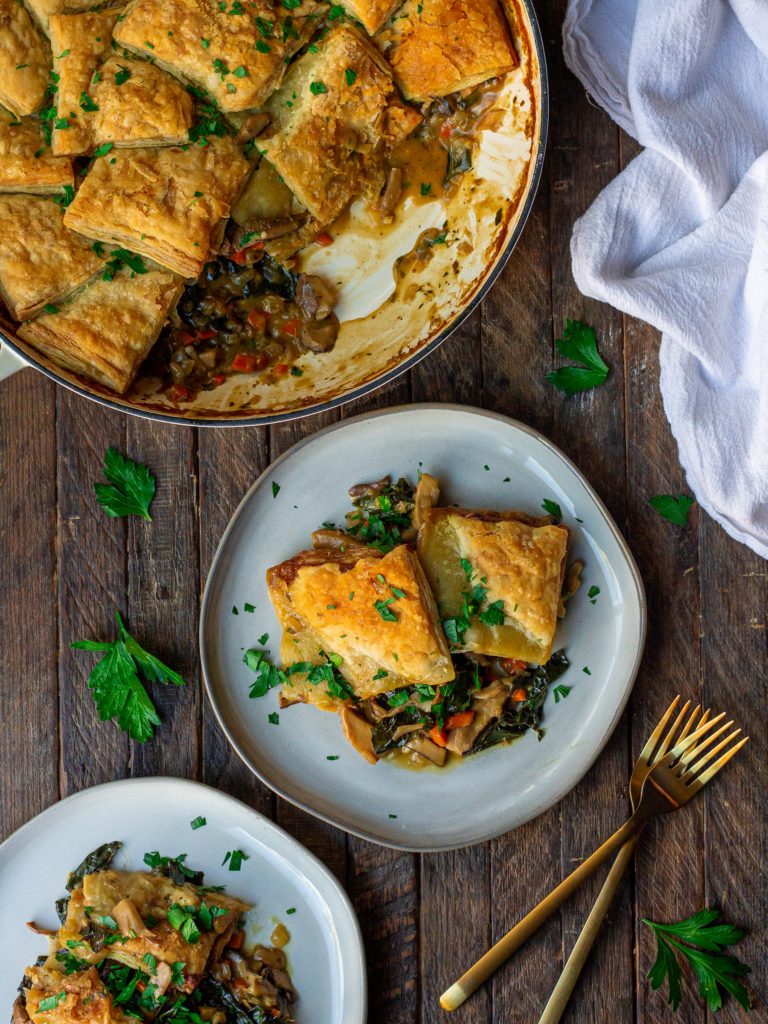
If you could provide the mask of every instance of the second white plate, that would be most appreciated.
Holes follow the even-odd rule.
[[[202,664],[208,693],[222,728],[245,763],[273,790],[304,809],[348,831],[384,845],[423,851],[450,849],[490,839],[533,818],[562,798],[581,779],[598,755],[619,719],[638,669],[645,636],[645,602],[641,578],[627,546],[599,498],[573,464],[539,433],[502,416],[470,408],[417,404],[342,421],[295,445],[264,472],[244,498],[220,543],[205,590],[200,629]],[[559,504],[573,537],[571,555],[585,562],[583,583],[558,630],[554,649],[564,648],[572,666],[558,682],[570,691],[549,695],[544,709],[542,741],[530,732],[513,745],[493,748],[446,771],[409,772],[384,762],[368,766],[344,740],[337,717],[303,705],[280,711],[277,725],[268,716],[277,711],[277,692],[253,701],[247,696],[253,676],[242,661],[246,648],[265,646],[278,655],[280,630],[264,584],[266,569],[311,545],[310,533],[324,522],[342,523],[350,505],[346,490],[357,482],[405,476],[414,483],[420,468],[440,479],[443,504],[540,512],[544,498]]]

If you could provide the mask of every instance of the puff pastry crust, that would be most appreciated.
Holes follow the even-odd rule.
[[[177,276],[164,270],[152,268],[142,275],[123,269],[110,281],[100,279],[87,286],[56,312],[25,323],[17,330],[20,336],[59,365],[97,381],[120,393],[126,391],[136,374],[141,363],[156,340],[167,317],[181,294],[183,283]]]
[[[55,14],[67,14],[82,13],[91,9],[95,6],[93,0],[25,0],[26,5],[46,34],[48,34],[50,17]]]
[[[97,158],[65,214],[65,225],[89,237],[124,246],[188,278],[199,276],[204,265],[214,254],[231,207],[251,167],[230,137],[211,139],[207,146],[191,145],[187,148],[137,149],[115,151]]]
[[[304,0],[289,11],[280,4],[263,0],[134,0],[116,29],[115,38],[123,47],[144,54],[150,53],[160,66],[205,89],[225,112],[237,112],[262,105],[284,76],[288,61],[320,26],[319,17],[326,7],[312,0]]]
[[[391,13],[397,8],[400,0],[360,0],[345,0],[341,5],[351,16],[359,21],[370,35],[374,35],[382,26]]]
[[[482,82],[510,71],[518,64],[505,18],[496,0],[406,0],[404,6],[380,34],[377,41],[392,66],[396,80],[406,98],[419,102],[473,87]]]
[[[53,152],[58,155],[76,155],[88,152],[91,146],[90,116],[87,108],[91,106],[84,97],[101,56],[111,51],[111,32],[120,11],[113,10],[76,14],[57,14],[50,17],[49,27],[53,56],[54,73],[58,76],[56,99],[56,119],[53,124],[52,139]]]
[[[53,199],[27,195],[0,195],[0,223],[3,229],[3,241],[0,247],[0,293],[16,320],[26,320],[48,304],[57,302],[102,271],[103,262],[91,248],[91,243],[68,230],[64,225],[62,211]]]
[[[0,104],[15,114],[20,116],[32,113],[42,105],[49,82],[51,55],[49,44],[38,29],[29,13],[18,0],[0,0]]]
[[[306,53],[292,66],[282,86],[267,105],[274,118],[274,134],[268,138],[259,137],[259,145],[284,180],[317,221],[327,225],[339,215],[351,199],[362,194],[373,200],[384,185],[388,168],[387,161],[393,149],[421,122],[420,113],[400,102],[389,70],[380,55],[355,29],[342,25],[330,32],[316,53]]]
[[[26,979],[29,985],[25,993],[26,1007],[30,1020],[41,1019],[41,1013],[49,1024],[71,1024],[75,1020],[81,1024],[129,1024],[131,1019],[125,1016],[119,1006],[115,1005],[111,995],[106,989],[95,967],[68,975],[45,966],[33,966],[26,969]],[[40,1003],[46,1000],[56,1000],[56,1006],[50,1010],[40,1011]],[[61,999],[60,992],[65,992],[65,998]]]
[[[462,613],[462,592],[470,587],[460,560],[465,560],[472,567],[472,583],[481,581],[487,591],[486,600],[489,605],[502,600],[504,624],[490,625],[473,618],[458,649],[541,664],[550,657],[557,620],[569,538],[568,528],[554,525],[530,525],[536,521],[517,513],[497,513],[481,510],[461,510],[446,508],[433,508],[427,511],[418,538],[418,553],[444,618],[456,616]]]
[[[187,143],[189,129],[194,122],[194,102],[191,96],[179,82],[160,68],[143,61],[128,61],[113,54],[99,68],[98,78],[87,90],[98,109],[89,115],[93,145],[98,146],[110,142],[119,147],[135,147]],[[121,71],[129,73],[129,77],[119,85]]]
[[[66,186],[74,187],[73,164],[69,158],[54,156],[47,145],[41,122],[33,117],[19,118],[0,109],[0,192],[23,192],[35,194],[64,193]]]
[[[332,652],[342,659],[339,670],[360,699],[415,683],[435,685],[454,679],[454,671],[433,596],[415,552],[406,545],[400,545],[382,557],[370,552],[360,554],[323,549],[302,552],[267,572],[268,590],[285,635],[280,651],[285,665],[301,661],[322,662],[321,651]],[[302,674],[294,674],[283,688],[283,703],[306,701],[338,711],[338,703],[327,695],[323,686],[311,686]],[[392,611],[397,620],[388,622],[378,608]]]

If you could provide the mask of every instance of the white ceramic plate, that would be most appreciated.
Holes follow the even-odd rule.
[[[4,925],[0,933],[0,1003],[8,1017],[24,967],[46,952],[46,940],[25,928],[30,919],[45,927],[59,927],[53,902],[65,893],[65,877],[90,851],[105,842],[119,839],[124,843],[113,864],[119,869],[142,870],[144,852],[157,850],[164,856],[187,852],[189,865],[205,872],[206,883],[227,885],[227,891],[256,905],[247,917],[249,939],[268,943],[276,919],[284,923],[292,936],[285,950],[299,998],[294,1007],[299,1024],[364,1024],[366,1016],[366,989],[364,959],[359,928],[349,900],[334,877],[315,857],[273,823],[235,799],[195,782],[165,778],[120,781],[85,790],[56,804],[22,827],[0,846],[0,898]],[[237,873],[221,866],[227,850],[240,849],[248,856]],[[207,819],[207,826],[192,830],[189,823],[200,814]]]
[[[638,668],[645,636],[645,599],[641,580],[630,552],[601,501],[572,463],[539,433],[502,416],[470,408],[440,405],[405,406],[340,422],[299,443],[272,464],[247,493],[221,541],[206,585],[201,616],[202,663],[208,694],[224,731],[246,764],[273,790],[306,810],[346,830],[383,844],[416,851],[450,849],[486,840],[530,820],[562,798],[585,774],[612,732],[626,702]],[[247,697],[253,675],[243,663],[243,652],[268,632],[268,648],[278,653],[280,630],[265,587],[265,570],[311,545],[310,533],[325,521],[342,523],[350,505],[346,490],[354,483],[404,475],[415,482],[419,468],[436,475],[442,485],[441,503],[495,509],[517,508],[538,513],[545,498],[557,502],[573,535],[572,555],[585,563],[582,588],[571,601],[554,646],[564,648],[572,664],[559,683],[572,689],[557,704],[551,692],[544,707],[544,740],[530,732],[513,745],[493,748],[446,771],[408,771],[384,762],[367,765],[344,740],[338,717],[304,705],[280,711],[278,726],[267,719],[277,708],[277,691],[255,701]],[[587,595],[592,586],[600,589],[592,600]]]

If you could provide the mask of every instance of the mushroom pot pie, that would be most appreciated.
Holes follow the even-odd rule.
[[[531,728],[539,734],[542,709],[550,684],[569,667],[563,651],[552,651],[558,617],[565,615],[565,603],[579,587],[580,562],[567,569],[569,530],[549,517],[535,517],[519,511],[490,511],[438,506],[440,484],[430,474],[421,474],[415,492],[403,478],[393,485],[389,479],[350,488],[354,510],[347,515],[345,530],[325,526],[312,535],[312,547],[267,570],[267,588],[283,631],[280,652],[283,668],[273,666],[265,649],[247,650],[244,661],[257,674],[249,696],[259,698],[278,685],[280,707],[305,702],[340,715],[344,735],[366,761],[373,764],[383,757],[410,766],[443,766],[451,755],[459,757],[509,742]]]
[[[344,0],[144,0],[96,5],[88,0],[0,0],[0,195],[9,197],[2,214],[11,247],[0,256],[0,293],[24,340],[57,364],[122,394],[132,388],[138,374],[182,405],[202,389],[214,390],[235,374],[259,375],[267,384],[286,374],[302,375],[293,362],[309,352],[317,359],[334,347],[339,329],[334,285],[317,274],[301,272],[301,261],[341,233],[351,204],[359,201],[382,230],[396,230],[399,209],[457,195],[479,132],[496,124],[490,112],[502,77],[519,63],[499,0]],[[446,235],[431,227],[421,232],[410,257],[422,268]]]
[[[119,871],[110,866],[122,843],[110,842],[91,852],[66,880],[67,895],[55,903],[61,926],[54,932],[28,925],[48,937],[49,951],[25,971],[13,1009],[13,1024],[44,1021],[48,1024],[124,1024],[161,1019],[169,1024],[250,1020],[254,1024],[287,1024],[294,1019],[290,1007],[297,997],[286,968],[286,958],[281,948],[257,946],[246,953],[243,916],[252,906],[223,892],[223,886],[205,886],[203,873],[186,867],[184,853],[173,859],[152,851],[143,856],[147,871]],[[271,938],[285,944],[290,936],[280,925]]]

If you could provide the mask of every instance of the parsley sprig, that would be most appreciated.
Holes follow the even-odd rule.
[[[693,968],[699,980],[700,994],[711,1010],[718,1010],[722,1005],[721,988],[732,995],[744,1009],[750,1010],[750,1000],[746,989],[738,979],[749,973],[751,969],[731,955],[723,955],[723,950],[739,941],[746,934],[742,929],[726,924],[714,924],[719,915],[719,911],[706,909],[679,923],[664,925],[643,918],[644,923],[651,927],[657,940],[657,957],[648,975],[652,989],[657,990],[668,979],[668,1002],[676,1011],[682,999],[682,973],[675,951],[681,953]]]
[[[676,499],[671,495],[657,495],[649,499],[649,505],[664,518],[682,528],[686,527],[688,513],[693,504],[693,498],[686,495],[681,495]]]
[[[104,656],[91,673],[88,681],[101,721],[114,719],[121,730],[138,742],[144,742],[154,736],[154,727],[160,724],[161,720],[143,684],[139,672],[147,681],[180,686],[186,685],[182,677],[140,646],[124,627],[120,614],[116,613],[119,629],[118,639],[112,642],[78,641],[69,645],[75,649],[105,652]]]
[[[245,654],[243,659],[246,665],[258,674],[249,691],[249,698],[258,698],[263,696],[272,688],[286,683],[290,685],[290,676],[306,673],[308,682],[312,685],[325,685],[327,696],[332,699],[346,700],[355,699],[354,691],[339,670],[343,662],[341,656],[333,652],[320,652],[326,661],[319,664],[308,662],[297,662],[288,666],[285,670],[279,669],[269,661],[269,651],[261,649],[249,649]]]
[[[107,483],[95,483],[94,488],[98,502],[110,517],[119,517],[127,515],[140,515],[150,521],[149,507],[155,494],[155,479],[145,464],[134,462],[121,454],[115,448],[109,447],[105,456],[103,473]]]
[[[577,367],[570,366],[560,367],[547,375],[547,381],[557,389],[569,395],[606,383],[609,368],[598,353],[594,330],[582,322],[566,320],[563,338],[554,340],[557,350],[562,357],[581,364]]]

